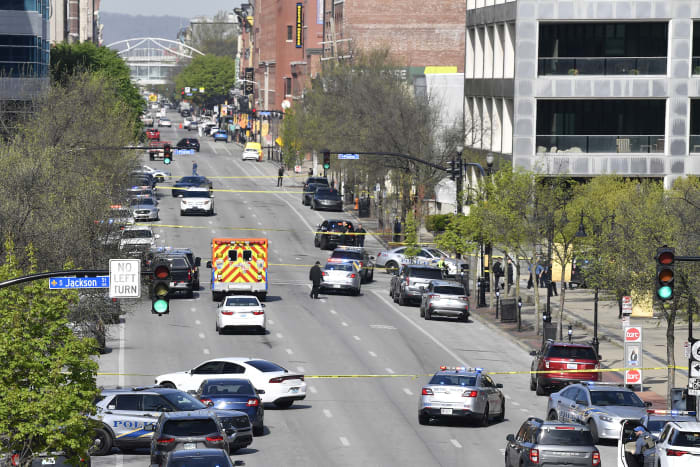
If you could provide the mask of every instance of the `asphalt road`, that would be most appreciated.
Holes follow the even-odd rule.
[[[378,270],[373,283],[363,285],[361,297],[322,294],[322,301],[309,299],[308,269],[315,260],[325,260],[330,253],[313,248],[313,231],[323,218],[337,217],[340,213],[318,213],[300,204],[301,179],[286,178],[284,188],[276,188],[277,166],[267,162],[242,162],[240,146],[201,138],[202,151],[193,156],[176,156],[169,168],[175,177],[190,174],[195,160],[200,174],[212,177],[252,177],[248,178],[214,178],[214,189],[235,190],[215,192],[215,217],[179,217],[179,201],[162,188],[160,226],[153,229],[160,234],[159,244],[192,248],[204,265],[211,255],[211,237],[268,237],[270,246],[270,258],[267,335],[240,334],[219,336],[215,331],[215,309],[207,279],[209,270],[202,266],[202,289],[194,299],[172,298],[170,315],[160,317],[150,314],[150,300],[138,301],[122,324],[111,327],[110,352],[100,357],[100,372],[119,374],[99,376],[99,384],[107,387],[153,384],[155,374],[190,369],[207,359],[223,356],[247,356],[263,358],[309,375],[360,374],[388,375],[388,377],[328,379],[307,378],[307,398],[286,411],[270,408],[265,412],[266,434],[232,457],[250,466],[307,466],[356,465],[379,466],[493,466],[502,465],[506,434],[515,432],[528,416],[545,417],[546,399],[530,392],[527,375],[493,376],[503,385],[507,400],[505,421],[483,428],[474,424],[418,425],[417,406],[422,384],[442,365],[480,366],[492,371],[529,370],[530,357],[518,346],[478,322],[428,321],[418,318],[418,307],[395,305],[388,296],[389,276]],[[97,466],[148,465],[148,456],[144,453],[113,454],[92,460]],[[175,128],[161,129],[162,139],[175,143],[189,133],[176,127],[181,120],[173,113]],[[615,465],[613,445],[600,446],[603,465]],[[365,244],[375,255],[381,246],[370,237]],[[162,161],[150,162],[144,157],[145,164],[162,168]]]

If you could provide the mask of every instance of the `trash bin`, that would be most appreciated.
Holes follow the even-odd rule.
[[[671,410],[691,411],[695,411],[696,407],[696,396],[689,395],[687,394],[688,390],[687,388],[671,388]]]
[[[514,298],[501,298],[500,301],[500,318],[501,322],[517,322],[517,300]]]
[[[358,217],[363,218],[371,217],[370,216],[370,198],[366,197],[364,197],[359,199],[359,202]]]
[[[545,341],[550,339],[552,340],[556,340],[557,332],[558,328],[556,322],[546,322],[545,321],[543,330],[544,334],[544,339]]]

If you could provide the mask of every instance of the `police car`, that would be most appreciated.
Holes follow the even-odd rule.
[[[150,448],[153,431],[146,425],[155,424],[162,412],[180,412],[207,409],[206,405],[189,394],[175,389],[157,387],[141,388],[143,387],[103,390],[99,400],[96,404],[97,412],[91,418],[101,422],[102,426],[96,429],[93,455],[99,456],[109,454],[114,446],[120,449]],[[251,423],[248,421],[244,426],[232,428],[230,444],[243,443],[244,447],[252,442]],[[211,409],[220,417],[226,415],[247,417],[246,413],[230,410],[223,411]]]
[[[423,386],[421,393],[418,410],[418,420],[421,425],[427,425],[431,419],[472,418],[479,420],[481,426],[487,426],[492,418],[502,422],[505,417],[505,398],[501,390],[502,384],[497,384],[480,368],[449,367],[441,366],[439,371],[434,374],[427,385]]]

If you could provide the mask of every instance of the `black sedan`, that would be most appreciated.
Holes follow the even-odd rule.
[[[207,178],[203,176],[186,176],[181,178],[173,185],[172,192],[172,197],[177,197],[181,191],[184,191],[192,187],[200,187],[209,188],[209,190],[213,190],[213,183]]]
[[[343,206],[342,199],[338,191],[333,188],[317,188],[311,201],[311,209],[318,210],[326,210],[343,211]]]
[[[327,185],[316,183],[310,183],[304,186],[304,190],[302,196],[302,204],[306,206],[311,204],[313,198],[315,193],[316,189],[320,187],[327,187]]]
[[[193,149],[198,152],[200,151],[200,144],[197,138],[183,138],[176,145],[177,149]]]

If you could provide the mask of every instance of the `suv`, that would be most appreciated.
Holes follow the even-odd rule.
[[[185,256],[193,272],[193,286],[195,290],[199,290],[200,284],[199,268],[201,265],[201,257],[195,256],[192,250],[188,248],[158,247],[153,249],[145,256],[143,265],[144,269],[148,269],[156,256],[163,257]]]
[[[700,423],[696,421],[689,421],[687,422],[669,422],[665,427],[656,443],[656,453],[658,460],[660,466],[684,466],[698,465],[698,460],[700,460]]]
[[[183,138],[179,140],[176,146],[177,149],[193,149],[197,152],[201,151],[200,150],[200,144],[197,138]]]
[[[397,303],[402,306],[406,305],[409,300],[415,301],[421,299],[423,291],[429,284],[433,280],[443,280],[443,270],[439,268],[435,267],[420,265],[411,265],[403,264],[395,276],[391,277],[390,294],[396,304]]]
[[[547,408],[547,419],[552,420],[558,420],[583,424],[588,426],[594,443],[598,442],[600,438],[613,439],[617,440],[620,436],[621,424],[622,420],[634,420],[638,422],[646,414],[647,408],[651,403],[645,403],[631,390],[622,385],[611,383],[586,382],[579,384],[573,384],[560,391],[550,395]]]
[[[314,246],[324,250],[329,249],[333,249],[340,245],[354,246],[356,240],[354,235],[342,235],[349,231],[354,231],[353,222],[336,219],[324,220],[317,228],[314,239]]]
[[[421,299],[420,310],[420,316],[427,320],[431,320],[435,315],[454,317],[461,321],[467,322],[469,317],[469,300],[464,285],[458,282],[433,280],[423,292]]]
[[[585,344],[574,344],[547,340],[540,351],[533,351],[529,354],[534,357],[531,366],[531,370],[540,372],[550,370],[552,372],[540,373],[531,373],[530,384],[530,390],[535,390],[537,395],[545,395],[546,390],[553,388],[557,389],[569,384],[584,381],[601,381],[601,374],[597,372],[570,372],[566,370],[592,370],[600,368],[600,356],[596,354],[595,348],[591,345]]]
[[[198,410],[189,412],[162,413],[155,425],[151,424],[149,428],[153,429],[153,435],[151,439],[151,459],[150,464],[162,464],[168,453],[182,449],[187,450],[207,448],[230,450],[226,432],[216,413],[209,410]]]
[[[507,444],[505,450],[505,467],[537,466],[544,465],[591,466],[601,466],[600,454],[593,442],[590,431],[587,427],[573,423],[563,423],[555,421],[545,421],[531,416],[522,425],[516,435],[510,434],[506,435]]]
[[[370,256],[366,250],[362,247],[338,246],[333,252],[327,262],[332,263],[344,262],[351,263],[359,263],[358,268],[361,275],[362,283],[368,283],[373,280],[374,268],[374,256]]]
[[[328,186],[327,184],[319,183],[309,183],[305,185],[304,190],[302,193],[302,203],[304,206],[311,205],[312,200],[316,190],[318,187],[324,188]]]
[[[185,292],[187,298],[193,298],[195,290],[200,290],[194,285],[199,286],[199,281],[198,270],[195,277],[195,265],[193,265],[185,254],[167,252],[167,253],[157,255],[152,259],[161,258],[167,260],[170,264],[170,294],[180,291]]]

